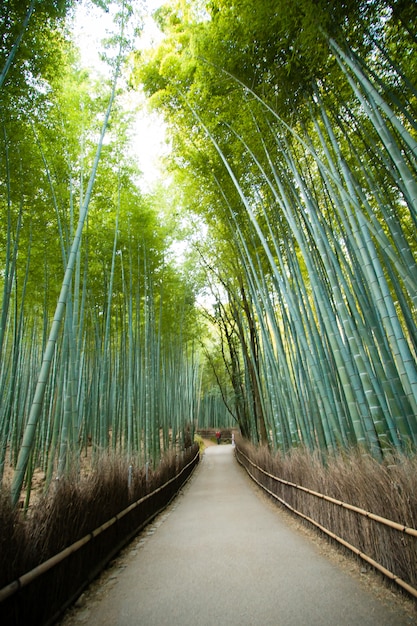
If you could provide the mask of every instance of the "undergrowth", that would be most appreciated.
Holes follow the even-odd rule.
[[[279,452],[272,454],[267,447],[256,447],[238,436],[236,445],[254,463],[273,476],[336,499],[410,528],[417,529],[417,455],[403,455],[393,453],[380,462],[362,450],[354,449],[324,456],[318,452],[313,452],[298,447],[285,454]],[[262,484],[296,510],[310,518],[357,548],[413,587],[417,589],[417,538],[388,527],[361,515],[269,478],[251,466],[250,470]]]
[[[21,510],[11,507],[9,490],[0,491],[0,589],[11,582],[111,519],[131,504],[151,492],[177,474],[196,454],[198,446],[194,445],[179,455],[173,451],[165,456],[156,468],[134,467],[126,460],[114,455],[106,453],[102,455],[88,474],[83,476],[69,476],[51,484],[47,493],[42,495],[26,514]]]
[[[199,447],[199,451],[201,455],[204,452],[205,448],[205,444],[203,439],[200,435],[196,434],[194,436],[194,441]]]

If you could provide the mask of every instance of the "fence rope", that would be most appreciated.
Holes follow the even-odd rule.
[[[252,466],[258,470],[263,474],[276,481],[337,505],[355,512],[368,518],[390,527],[398,531],[417,537],[417,530],[397,523],[385,518],[371,513],[357,507],[306,488],[273,475],[257,465],[245,454],[236,446],[235,451],[235,455],[238,462],[245,470],[253,481],[272,497],[283,505],[293,513],[304,519],[347,548],[404,589],[415,598],[417,598],[417,589],[412,586],[379,563],[342,538],[338,536],[315,520],[304,514],[296,509],[260,482],[249,470],[239,457],[240,456],[244,457],[248,462]]]

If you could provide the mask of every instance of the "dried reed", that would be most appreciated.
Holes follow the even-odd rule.
[[[26,516],[11,506],[9,493],[0,493],[0,525],[2,529],[0,536],[0,589],[4,586],[89,533],[130,505],[156,489],[168,480],[176,476],[182,467],[186,465],[196,453],[198,446],[194,445],[180,455],[170,452],[161,461],[156,468],[135,467],[125,459],[109,453],[103,453],[90,473],[84,477],[70,476],[54,483],[46,494],[31,508]]]
[[[293,449],[285,455],[279,452],[273,456],[266,447],[256,447],[239,437],[237,441],[238,448],[255,464],[271,475],[354,506],[410,528],[417,528],[417,455],[407,456],[397,453],[379,462],[369,454],[359,449],[353,449],[348,452],[326,456],[300,448]],[[413,587],[417,589],[417,539],[368,518],[290,486],[282,484],[251,467],[257,480],[293,508],[318,523],[357,548]]]

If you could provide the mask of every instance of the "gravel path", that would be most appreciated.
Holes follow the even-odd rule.
[[[62,626],[85,624],[89,626],[209,626],[213,625],[248,626],[341,626],[345,625],[376,626],[398,626],[416,623],[402,607],[393,601],[388,604],[369,587],[325,555],[316,543],[291,525],[283,514],[262,495],[235,460],[231,445],[207,447],[202,463],[180,496],[124,552],[91,589],[84,594],[62,622]]]

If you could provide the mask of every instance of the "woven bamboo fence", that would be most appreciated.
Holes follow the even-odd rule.
[[[275,476],[251,460],[237,445],[235,449],[236,459],[245,469],[248,474],[263,490],[293,513],[312,524],[329,537],[348,549],[405,590],[417,599],[417,530],[362,509],[353,505]]]
[[[199,451],[197,446],[192,447],[193,454],[191,459],[184,456],[184,461],[177,474],[152,491],[130,505],[106,522],[60,552],[0,589],[0,623],[4,626],[20,626],[27,623],[33,626],[43,626],[55,623],[57,619],[122,548],[168,505],[188,479],[199,461]]]

